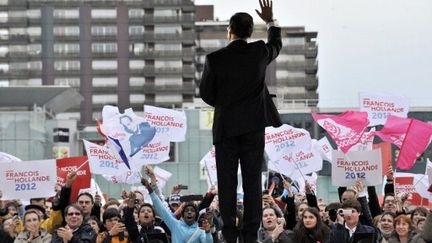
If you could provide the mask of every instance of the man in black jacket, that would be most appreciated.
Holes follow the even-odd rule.
[[[255,242],[262,215],[261,186],[261,165],[263,160],[264,142],[264,130],[266,126],[280,126],[281,122],[275,106],[272,101],[265,83],[265,74],[267,65],[277,57],[282,45],[281,41],[280,28],[274,26],[271,0],[260,0],[261,12],[257,11],[258,15],[268,24],[268,42],[260,41],[248,43],[247,39],[251,36],[253,29],[253,19],[248,13],[236,13],[230,19],[227,36],[230,42],[229,46],[207,55],[200,87],[201,98],[208,104],[215,107],[213,130],[213,144],[215,145],[220,209],[224,227],[222,231],[226,242],[235,242],[239,234],[235,227],[237,174],[239,160],[241,165],[244,195],[244,224],[242,233],[246,242]]]

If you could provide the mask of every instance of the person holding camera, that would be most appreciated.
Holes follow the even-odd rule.
[[[164,206],[160,199],[156,194],[153,189],[152,185],[144,178],[140,180],[149,192],[154,207],[156,211],[161,217],[165,222],[169,228],[171,232],[171,238],[173,243],[213,243],[213,238],[210,232],[210,225],[208,221],[203,224],[201,230],[199,227],[197,222],[198,216],[198,209],[196,205],[191,202],[187,202],[184,207],[181,213],[182,218],[179,220]]]
[[[361,224],[359,220],[362,208],[361,203],[354,199],[350,199],[346,200],[342,203],[342,208],[337,211],[339,215],[343,216],[344,220],[343,224],[339,223],[333,224],[331,228],[330,235],[330,242],[350,243],[363,242],[377,242],[377,229],[371,226]]]
[[[128,238],[125,234],[126,229],[125,224],[121,222],[121,219],[120,214],[118,210],[114,208],[107,208],[103,214],[103,226],[105,227],[105,231],[99,234],[98,234],[96,242],[99,243],[129,243]]]

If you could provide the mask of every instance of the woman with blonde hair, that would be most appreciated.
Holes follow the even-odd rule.
[[[15,239],[14,243],[50,243],[52,238],[51,234],[50,234],[44,229],[40,227],[41,225],[41,219],[40,215],[36,212],[31,210],[32,211],[27,211],[24,215],[23,219],[24,223],[24,231],[21,232]]]

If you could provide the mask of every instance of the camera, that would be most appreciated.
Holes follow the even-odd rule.
[[[339,208],[341,209],[338,209],[337,213],[342,216],[351,216],[352,214],[352,210],[345,209]]]

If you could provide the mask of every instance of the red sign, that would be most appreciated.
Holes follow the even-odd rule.
[[[80,157],[73,157],[62,159],[56,160],[57,164],[57,181],[61,186],[65,186],[67,176],[69,172],[75,171],[78,169],[77,173],[77,177],[72,186],[70,202],[74,204],[77,200],[78,193],[80,189],[90,188],[91,182],[91,175],[87,157],[85,155]]]
[[[391,144],[386,142],[381,142],[383,143],[373,144],[373,149],[377,149],[379,148],[381,149],[382,167],[382,174],[383,176],[387,174],[387,169],[388,169],[390,164],[391,164],[392,159],[391,148]]]
[[[411,204],[412,205],[421,205],[425,206],[429,205],[429,200],[426,198],[421,197],[419,193],[417,193],[415,188],[414,185],[414,177],[410,176],[412,177],[395,177],[395,187],[396,193],[400,193],[404,192],[411,196],[409,196],[408,200]]]

